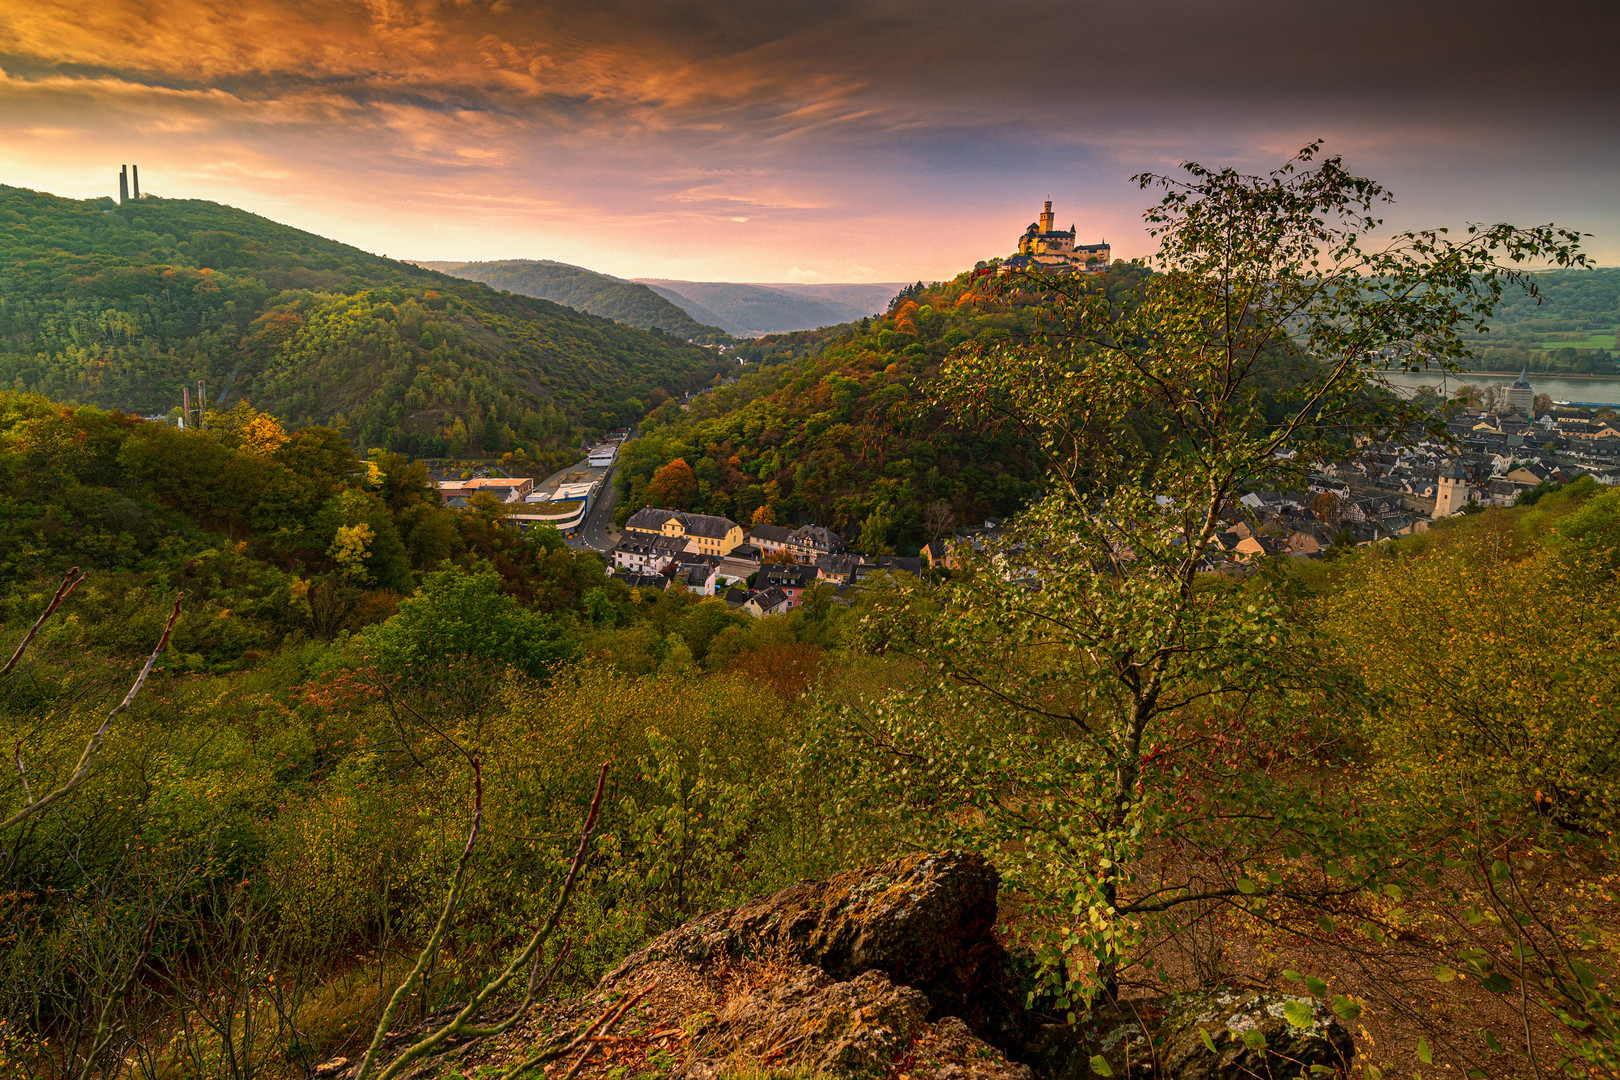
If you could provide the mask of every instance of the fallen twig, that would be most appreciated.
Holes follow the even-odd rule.
[[[610,1031],[629,1010],[658,985],[656,980],[633,995],[627,997],[608,1021],[600,1029],[601,1035]],[[597,1039],[591,1039],[573,1066],[565,1075],[563,1080],[574,1080],[598,1044]]]

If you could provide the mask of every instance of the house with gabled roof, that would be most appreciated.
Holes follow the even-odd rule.
[[[684,586],[688,591],[697,595],[708,596],[715,595],[718,576],[718,557],[699,557],[699,561],[683,562],[679,564],[673,580]],[[713,563],[707,560],[713,558]]]
[[[608,553],[609,560],[614,567],[646,574],[658,573],[673,562],[678,562],[687,552],[688,542],[683,538],[626,531],[620,535],[619,541]]]
[[[831,530],[821,526],[805,525],[790,529],[784,526],[772,525],[760,525],[753,528],[747,538],[749,543],[759,548],[764,557],[784,553],[800,564],[812,564],[819,555],[841,553],[846,550],[843,539]]]
[[[790,607],[797,605],[803,592],[817,579],[817,570],[813,567],[790,564],[765,564],[756,580],[761,589],[775,588],[783,592],[788,598]]]
[[[791,610],[792,602],[781,589],[770,588],[753,593],[744,604],[742,608],[755,618],[761,618],[772,615],[786,614]]]
[[[621,569],[614,572],[611,576],[616,580],[620,581],[633,588],[648,589],[663,591],[669,587],[669,578],[661,574],[651,574]]]
[[[740,525],[724,517],[645,507],[630,516],[625,525],[625,531],[682,538],[688,541],[688,550],[702,554],[725,555],[744,542],[744,532]]]

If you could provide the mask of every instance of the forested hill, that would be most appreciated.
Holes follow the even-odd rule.
[[[419,264],[457,277],[485,283],[497,289],[548,300],[635,327],[660,330],[683,340],[714,342],[729,340],[729,335],[718,326],[702,324],[674,303],[642,284],[618,279],[576,266],[547,260],[509,260],[477,262],[424,262]]]
[[[1490,333],[1470,336],[1480,370],[1614,375],[1620,372],[1620,268],[1605,268],[1549,270],[1531,275],[1540,295],[1532,297],[1510,289],[1490,323]]]
[[[837,325],[881,312],[902,286],[881,284],[773,285],[727,282],[700,282],[644,278],[641,282],[702,322],[711,322],[738,336],[755,336]]]
[[[327,424],[362,442],[422,455],[473,455],[520,450],[543,465],[572,455],[583,433],[637,420],[649,404],[707,382],[723,367],[714,351],[560,306],[371,254],[217,203],[147,197],[120,207],[108,199],[79,201],[0,185],[0,385],[132,413],[165,413],[178,404],[180,386],[206,378],[212,400],[228,405],[245,396],[291,425]]]
[[[972,339],[988,342],[1023,335],[1039,327],[1043,310],[991,297],[965,273],[951,282],[906,289],[889,314],[839,326],[762,338],[734,352],[750,363],[741,381],[699,396],[684,412],[671,402],[657,410],[620,458],[621,514],[652,502],[728,515],[747,524],[758,511],[777,523],[808,521],[833,527],[863,551],[908,554],[957,525],[977,525],[1013,514],[1039,492],[1039,469],[1029,446],[1012,433],[952,427],[943,413],[926,407],[924,393],[948,351]],[[691,466],[696,484],[651,483],[658,470],[679,458]],[[1110,272],[1109,284],[1123,284],[1137,271],[1122,265]]]

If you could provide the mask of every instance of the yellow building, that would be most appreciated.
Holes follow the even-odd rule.
[[[687,541],[687,551],[698,554],[724,556],[744,542],[744,534],[741,526],[727,518],[644,507],[627,520],[625,530],[629,532],[683,538]]]

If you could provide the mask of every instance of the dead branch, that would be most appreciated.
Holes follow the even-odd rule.
[[[595,790],[581,832],[579,843],[556,902],[544,923],[498,975],[469,1000],[452,1019],[407,1048],[383,1069],[376,1080],[392,1080],[413,1062],[431,1054],[448,1039],[458,1036],[477,1039],[503,1034],[523,1017],[539,991],[544,989],[561,961],[555,961],[544,977],[536,979],[532,969],[525,998],[511,1015],[494,1026],[481,1028],[467,1026],[479,1010],[505,989],[517,973],[536,964],[541,949],[554,931],[577,884],[600,811],[610,762],[604,762],[599,770]],[[475,822],[438,926],[413,970],[395,994],[378,1025],[371,1045],[353,1080],[366,1080],[378,1048],[382,1043],[397,1005],[412,989],[442,941],[443,931],[459,901],[466,863],[476,837],[481,804],[475,805]],[[481,800],[481,779],[477,790]]]
[[[179,616],[184,592],[180,591],[177,595],[159,642],[146,661],[131,687],[120,703],[111,710],[87,743],[73,773],[63,785],[36,800],[30,798],[24,807],[0,823],[0,831],[21,823],[41,812],[47,807],[72,793],[85,781],[99,758],[103,743],[114,721],[135,699],[168,644],[173,627]],[[65,592],[59,589],[59,597],[64,597],[73,590],[64,582]],[[13,664],[21,653],[21,646],[12,660]],[[18,754],[18,769],[22,772],[22,764]]]
[[[587,1042],[583,1052],[562,1080],[573,1080],[581,1070],[602,1039],[630,1009],[655,988],[658,984],[656,980],[633,995],[627,996],[610,1018]]]
[[[583,1046],[584,1050],[563,1080],[570,1080],[577,1074],[597,1045],[614,1040],[607,1035],[623,1016],[658,985],[658,980],[611,1005],[571,1041],[565,1044],[553,1044],[510,1066],[501,1073],[498,1080],[509,1080],[544,1063],[563,1057]],[[670,1029],[660,1035],[679,1033],[679,1029]]]
[[[4,667],[0,669],[0,674],[7,674],[18,664],[24,653],[46,621],[86,577],[87,573],[80,573],[79,567],[75,566],[65,576],[45,610],[34,623]]]

